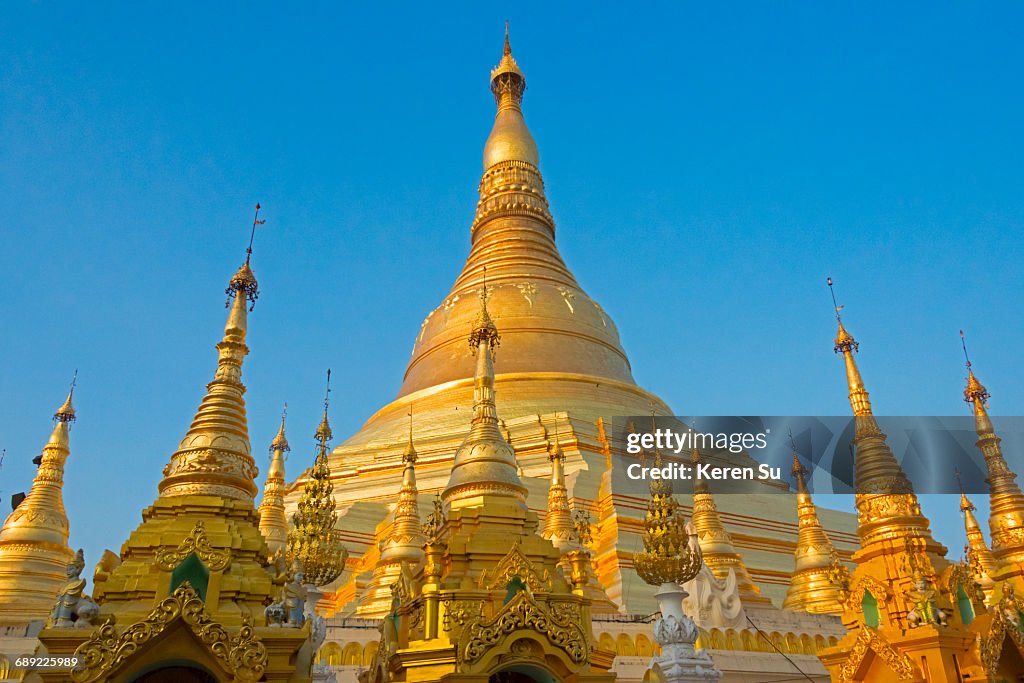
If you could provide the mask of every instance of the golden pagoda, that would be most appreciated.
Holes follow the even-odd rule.
[[[259,528],[265,539],[271,553],[282,551],[287,547],[288,525],[284,502],[285,476],[285,454],[291,450],[285,435],[285,414],[282,414],[280,427],[270,446],[271,460],[264,487],[263,498],[258,508],[260,518]]]
[[[280,596],[269,569],[270,551],[259,528],[259,516],[254,508],[257,468],[251,456],[241,374],[246,347],[247,313],[257,297],[257,282],[247,259],[227,286],[229,311],[222,340],[216,345],[219,364],[188,430],[163,472],[155,502],[142,513],[142,522],[122,546],[120,555],[94,575],[94,601],[100,605],[95,628],[49,626],[40,633],[41,654],[79,657],[81,665],[69,674],[74,683],[137,681],[147,671],[161,680],[190,681],[210,680],[307,682],[312,661],[309,624],[300,628],[265,628],[264,608]],[[42,681],[68,681],[67,670],[41,669],[36,674]]]
[[[556,230],[539,167],[539,149],[523,117],[524,74],[507,40],[498,66],[491,72],[490,87],[496,103],[496,116],[484,149],[479,199],[470,230],[470,254],[449,292],[421,323],[397,398],[373,413],[357,432],[332,450],[331,469],[345,542],[351,553],[352,574],[331,597],[333,614],[349,614],[368,585],[388,531],[391,510],[402,485],[406,416],[414,403],[418,414],[416,478],[421,495],[430,495],[446,487],[455,452],[466,433],[461,411],[472,402],[474,364],[460,351],[465,329],[476,321],[480,291],[486,286],[489,313],[502,329],[502,362],[495,377],[503,433],[515,452],[517,466],[536,511],[543,514],[553,472],[550,457],[558,435],[563,456],[562,475],[572,483],[571,502],[595,513],[594,552],[595,571],[609,598],[624,612],[647,615],[656,608],[655,599],[632,567],[632,556],[641,543],[644,495],[616,464],[627,456],[622,438],[610,428],[615,417],[673,413],[661,399],[635,383],[613,319],[586,293],[568,269],[556,243]],[[736,551],[744,554],[749,575],[767,597],[781,601],[788,587],[797,527],[795,511],[767,485],[764,492],[753,497],[723,496],[719,501],[720,520],[728,530]],[[848,558],[856,545],[854,517],[844,512],[829,515],[831,538],[842,558]],[[303,475],[289,486],[286,504],[293,507],[305,480]],[[746,454],[727,454],[730,465],[756,465]],[[564,529],[564,508],[559,502],[554,519]],[[752,500],[763,514],[753,518],[747,513]]]
[[[425,556],[423,548],[427,540],[424,534],[418,508],[418,493],[415,474],[415,466],[417,455],[413,441],[412,426],[412,417],[410,413],[409,440],[403,455],[404,470],[401,488],[395,508],[392,526],[382,545],[380,557],[377,561],[369,584],[360,597],[356,613],[362,616],[384,616],[390,611],[392,599],[391,588],[399,578],[404,564],[411,570],[420,569]]]
[[[1016,476],[1009,468],[1003,456],[999,438],[996,434],[988,413],[987,402],[991,395],[975,376],[968,360],[969,375],[963,398],[972,406],[978,438],[976,444],[984,457],[987,470],[987,482],[990,488],[990,506],[989,523],[992,546],[991,551],[996,565],[990,575],[997,585],[992,597],[997,603],[1002,594],[1004,585],[1012,585],[1017,596],[1024,596],[1024,495],[1016,481]]]
[[[840,614],[842,610],[840,603],[840,588],[843,581],[848,581],[848,573],[845,567],[839,563],[837,555],[819,518],[817,509],[807,488],[805,476],[807,472],[794,449],[792,472],[796,481],[798,520],[799,527],[794,570],[789,589],[783,603],[783,609],[829,614]]]
[[[704,562],[718,579],[726,579],[731,574],[735,575],[741,598],[745,604],[770,604],[769,600],[762,595],[760,589],[753,581],[741,555],[737,552],[730,535],[723,523],[714,498],[706,481],[698,477],[693,480],[693,496],[691,520],[699,540]],[[694,447],[691,452],[691,462],[695,472],[702,459],[698,448]]]
[[[498,680],[550,680],[592,682],[615,680],[607,671],[614,655],[597,649],[590,624],[589,601],[583,594],[590,557],[581,556],[579,567],[565,578],[559,568],[560,550],[538,534],[538,517],[526,507],[527,492],[518,476],[514,452],[501,433],[495,396],[494,354],[500,342],[499,331],[487,311],[487,288],[481,288],[479,316],[468,339],[476,360],[471,428],[455,455],[455,466],[428,522],[424,566],[418,571],[405,560],[393,588],[391,609],[381,624],[381,637],[369,670],[360,675],[361,683],[463,681],[485,683]],[[501,72],[522,79],[513,69]]]
[[[569,543],[574,530],[572,512],[569,505],[568,492],[565,481],[564,470],[565,455],[560,446],[556,424],[555,444],[549,457],[551,462],[551,481],[548,492],[547,509],[541,536],[553,542],[557,546],[562,547]]]
[[[76,554],[68,547],[69,525],[62,498],[64,466],[70,452],[69,427],[76,417],[72,403],[74,382],[66,400],[54,414],[55,425],[42,453],[32,486],[28,494],[7,518],[0,529],[0,624],[26,624],[32,621],[45,619],[49,614],[59,590],[67,581],[66,568]]]
[[[979,523],[974,514],[976,508],[963,491],[961,491],[960,511],[964,514],[965,530],[968,541],[965,547],[965,555],[967,563],[972,568],[972,574],[988,598],[996,585],[990,575],[997,565],[995,559],[987,545]]]
[[[850,401],[855,419],[855,485],[861,547],[853,556],[854,569],[841,594],[842,620],[849,632],[836,646],[818,653],[835,683],[907,681],[918,683],[960,683],[968,676],[983,677],[977,632],[967,628],[977,614],[985,613],[983,596],[964,565],[954,565],[945,560],[946,548],[934,540],[912,487],[873,416],[870,399],[854,357],[859,345],[842,324],[839,305],[835,305],[838,328],[834,349],[844,360]]]

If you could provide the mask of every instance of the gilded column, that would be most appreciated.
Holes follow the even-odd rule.
[[[284,501],[285,479],[285,453],[289,452],[290,448],[285,435],[285,415],[282,415],[280,429],[270,445],[271,460],[264,488],[263,499],[258,509],[260,517],[259,526],[271,553],[283,551],[287,545],[288,525]]]
[[[965,546],[966,558],[974,576],[987,596],[990,595],[995,585],[991,576],[997,565],[994,557],[986,542],[978,521],[974,514],[976,508],[963,491],[961,495],[960,509],[964,516],[966,535],[969,543]]]
[[[556,431],[555,443],[549,455],[549,459],[551,463],[551,479],[548,495],[548,508],[541,534],[543,538],[550,540],[557,546],[561,548],[567,544],[574,529],[571,510],[569,505],[567,488],[565,484],[564,469],[565,456],[560,446],[558,436]]]
[[[987,403],[990,395],[969,367],[968,383],[964,393],[965,401],[971,404],[975,417],[975,424],[978,437],[977,446],[984,456],[987,470],[987,482],[990,488],[990,511],[989,522],[993,555],[997,565],[992,577],[998,583],[1011,580],[1018,593],[1024,592],[1024,495],[1016,481],[1016,476],[1007,465],[1000,446],[1001,441],[996,434],[988,413]]]
[[[31,488],[27,496],[7,518],[0,530],[0,622],[10,624],[47,618],[59,590],[67,582],[66,567],[75,555],[68,545],[69,525],[62,499],[64,467],[69,454],[69,425],[77,419],[72,405],[73,385],[67,399],[54,415],[55,425],[42,453],[40,462]]]
[[[794,452],[792,472],[796,480],[798,524],[797,545],[794,552],[795,566],[790,585],[783,603],[783,609],[828,614],[840,614],[842,610],[840,599],[840,587],[833,578],[836,571],[846,573],[847,569],[839,563],[837,555],[819,519],[816,507],[806,485],[806,470],[800,461],[799,456]]]
[[[425,556],[424,547],[427,542],[418,510],[418,492],[415,473],[417,454],[413,442],[410,415],[410,430],[409,441],[402,455],[403,469],[402,483],[395,508],[393,522],[389,532],[381,543],[381,553],[375,565],[370,582],[360,597],[356,612],[361,616],[384,617],[391,608],[392,596],[391,586],[399,579],[403,562],[408,564],[413,573],[422,565]]]

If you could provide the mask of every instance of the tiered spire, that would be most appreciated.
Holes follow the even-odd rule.
[[[549,459],[551,463],[551,478],[548,495],[548,509],[541,535],[542,537],[552,541],[560,547],[568,543],[574,529],[572,514],[569,504],[567,488],[565,483],[564,468],[565,455],[560,446],[557,422],[556,418],[555,444],[549,454]]]
[[[998,566],[993,578],[997,581],[1013,578],[1018,590],[1024,589],[1024,495],[1016,481],[1016,476],[1007,465],[1000,446],[1001,440],[996,434],[988,412],[988,400],[991,395],[974,374],[969,357],[967,358],[968,377],[963,399],[972,406],[978,438],[976,444],[986,460],[987,482],[990,488],[990,507],[989,522],[992,545],[992,553]],[[964,342],[965,358],[967,352]]]
[[[75,384],[73,380],[67,398],[54,415],[55,425],[45,446],[29,493],[5,521],[0,531],[0,621],[14,623],[46,618],[61,587],[66,581],[65,567],[75,555],[68,546],[69,525],[62,498],[64,468],[69,452],[69,425],[77,419],[72,403]]]
[[[293,519],[293,528],[289,531],[287,541],[287,553],[290,559],[300,561],[306,582],[319,586],[330,584],[343,573],[347,559],[347,550],[341,543],[339,534],[335,528],[337,517],[329,466],[329,441],[333,437],[328,416],[331,371],[328,369],[323,418],[314,435],[317,442],[317,451],[313,465],[306,480],[303,494],[298,503]]]
[[[392,607],[392,587],[400,578],[404,564],[413,572],[421,565],[425,557],[424,547],[428,540],[418,511],[418,491],[415,472],[415,465],[418,455],[413,442],[412,415],[410,410],[408,442],[402,455],[403,471],[402,482],[394,512],[393,522],[388,533],[380,543],[380,555],[374,566],[373,573],[369,583],[359,596],[356,614],[368,617],[381,617],[387,614]]]
[[[979,523],[974,514],[976,509],[961,488],[961,495],[960,510],[964,516],[966,534],[968,542],[965,548],[966,559],[976,580],[982,588],[986,595],[990,593],[995,584],[991,576],[996,567],[996,560],[987,545]]]
[[[482,495],[511,497],[525,508],[527,491],[518,474],[514,451],[501,434],[495,400],[494,377],[494,353],[500,342],[500,335],[487,310],[487,293],[486,275],[480,290],[480,312],[476,323],[469,337],[469,345],[477,358],[475,378],[473,417],[470,432],[457,451],[448,484],[441,496],[446,506],[459,506],[470,505]]]
[[[267,541],[268,547],[272,553],[284,550],[287,544],[288,526],[284,502],[285,480],[285,454],[291,450],[285,435],[285,421],[287,409],[285,405],[279,430],[270,445],[271,460],[264,489],[263,499],[258,509],[260,516],[259,528]]]
[[[761,595],[760,589],[754,582],[741,556],[737,551],[730,535],[722,521],[713,496],[705,480],[695,477],[693,485],[693,502],[692,523],[698,536],[705,563],[718,579],[725,579],[731,570],[735,573],[737,584],[742,600],[746,603],[770,603],[769,599]],[[701,456],[699,449],[694,447],[691,452],[691,460],[695,473],[700,462]]]
[[[815,613],[836,614],[841,613],[840,588],[833,578],[835,572],[846,572],[846,568],[839,564],[837,554],[820,521],[816,507],[807,488],[805,476],[807,472],[794,448],[792,472],[796,482],[798,523],[797,545],[794,552],[795,567],[783,605],[784,609]]]
[[[249,350],[245,343],[247,327],[247,312],[251,310],[258,296],[258,286],[247,255],[246,261],[231,279],[227,288],[229,313],[222,340],[216,346],[219,355],[217,370],[186,434],[164,470],[164,477],[158,487],[161,496],[215,495],[252,502],[258,490],[254,480],[259,471],[251,455],[244,398],[245,387],[241,380],[243,361]]]
[[[856,500],[859,517],[858,531],[864,551],[875,546],[890,545],[893,539],[922,539],[925,550],[941,557],[945,555],[946,549],[932,539],[928,521],[923,515],[909,480],[886,442],[886,436],[880,429],[873,415],[869,396],[854,357],[860,346],[843,325],[833,289],[833,298],[838,329],[833,351],[842,355],[845,363],[850,402],[856,421],[856,430],[853,444],[855,448],[855,478]],[[831,291],[833,281],[828,277],[828,283]]]
[[[409,441],[402,455],[403,469],[403,477],[391,532],[385,544],[381,557],[381,561],[406,561],[416,564],[423,560],[423,547],[426,542],[418,509],[418,492],[415,471],[415,465],[418,456],[414,445],[412,426],[412,414],[410,413]]]

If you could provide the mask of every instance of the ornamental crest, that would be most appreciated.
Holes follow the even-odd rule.
[[[1007,585],[1008,590],[992,612],[993,617],[991,626],[987,637],[982,637],[980,649],[982,663],[990,679],[994,680],[996,675],[1006,636],[1008,633],[1017,648],[1024,656],[1024,634],[1021,629],[1021,616],[1024,612],[1024,602],[1016,598],[1011,586]]]
[[[520,630],[529,630],[545,635],[552,645],[564,651],[575,664],[585,663],[589,655],[587,639],[579,621],[571,621],[571,611],[552,611],[536,601],[526,592],[519,592],[491,621],[486,622],[479,618],[467,627],[465,644],[460,653],[464,661],[471,663],[480,659],[492,648],[513,632]]]
[[[159,568],[165,571],[172,571],[191,554],[195,554],[207,566],[210,571],[221,571],[229,566],[231,559],[230,550],[212,548],[206,535],[203,520],[198,520],[191,532],[176,549],[162,548],[156,553],[156,563]]]
[[[549,591],[551,578],[546,568],[540,573],[536,570],[530,560],[524,555],[518,541],[493,570],[483,572],[480,577],[478,585],[482,588],[489,590],[504,588],[517,576],[531,591]]]
[[[873,652],[882,659],[898,680],[914,680],[919,678],[916,668],[908,656],[900,653],[887,642],[876,630],[862,626],[849,656],[839,669],[839,683],[851,683],[869,650]]]
[[[212,620],[197,592],[186,582],[160,603],[144,620],[131,625],[119,635],[111,620],[95,631],[90,638],[79,646],[74,653],[82,664],[71,672],[70,679],[75,683],[88,683],[104,680],[115,670],[140,650],[148,642],[157,637],[176,621],[181,619],[197,638],[238,681],[247,683],[260,680],[264,674],[268,659],[266,647],[255,637],[251,620],[246,619],[236,635],[232,635],[220,624]]]

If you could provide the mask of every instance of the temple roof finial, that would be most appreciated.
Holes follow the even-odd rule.
[[[326,390],[325,393],[323,418],[315,433],[315,438],[323,445],[330,441],[333,436],[328,418],[329,396],[331,390],[330,385],[331,370],[328,367],[327,372]]]
[[[73,394],[77,381],[77,369],[75,369],[67,398],[54,414],[54,420],[59,422],[70,423],[76,421],[76,414],[72,404]]]
[[[285,403],[283,407],[279,431],[271,443],[270,448],[271,452],[278,450],[285,452],[291,451],[285,435],[285,424],[287,413],[287,403]]]
[[[249,311],[253,309],[255,302],[258,297],[258,284],[250,265],[255,229],[257,225],[263,225],[265,221],[257,220],[260,206],[257,202],[255,215],[250,238],[250,242],[246,252],[246,260],[229,282],[226,292],[228,296],[226,307],[230,306],[232,299],[241,294],[250,301]]]
[[[491,318],[487,309],[488,292],[486,267],[484,267],[479,297],[480,301],[480,312],[469,338],[470,347],[475,353],[485,341],[492,352],[500,343],[500,336],[496,326]]]
[[[972,365],[967,351],[964,332],[960,329],[960,335],[965,358],[965,363],[968,370],[967,386],[964,391],[964,401],[972,405],[976,414],[979,410],[984,413],[990,394],[973,373]]]
[[[408,441],[402,456],[402,463],[412,464],[416,462],[417,458],[417,453],[414,446],[413,435],[413,412],[411,406],[408,413],[409,421]]]

